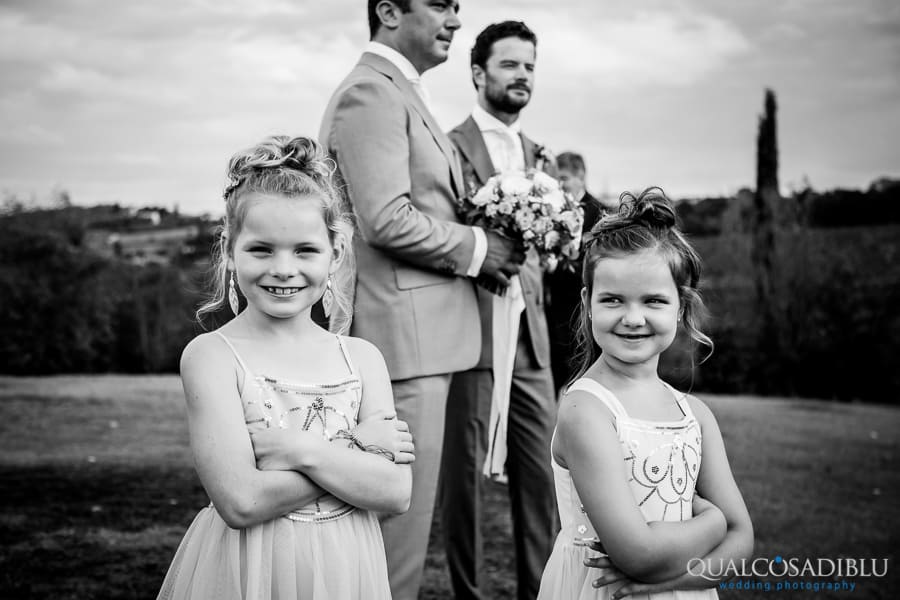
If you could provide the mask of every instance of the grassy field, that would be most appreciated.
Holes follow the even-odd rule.
[[[154,598],[177,545],[196,511],[208,502],[191,465],[179,380],[173,376],[89,376],[40,378],[0,378],[0,598],[109,599]],[[756,556],[890,558],[890,570],[886,580],[856,578],[857,588],[851,598],[894,599],[900,592],[896,563],[900,514],[900,472],[896,463],[900,442],[900,407],[719,396],[705,398],[719,418],[738,483],[744,492],[756,529]],[[504,487],[489,488],[486,521],[488,598],[514,598],[511,532]],[[449,598],[450,592],[436,524],[428,559],[424,598]],[[722,598],[833,598],[849,596],[847,592],[731,592],[719,593]]]

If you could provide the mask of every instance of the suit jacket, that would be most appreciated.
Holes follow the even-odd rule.
[[[536,251],[530,250],[519,274],[525,300],[524,320],[527,326],[532,356],[539,367],[548,366],[550,358],[548,328],[544,310],[543,274]],[[448,135],[459,151],[467,191],[478,190],[496,172],[482,135],[472,116],[452,130]],[[492,364],[492,293],[482,288],[477,288],[482,327],[481,354],[477,368],[489,368]],[[520,133],[524,152],[526,168],[535,167],[535,143]]]
[[[456,205],[464,186],[454,149],[414,89],[396,66],[380,56],[365,52],[355,67],[336,90],[326,109],[318,136],[336,161],[357,221],[359,233],[354,242],[357,264],[353,321],[349,332],[372,342],[383,352],[392,380],[466,370],[476,364],[479,349],[480,327],[474,283],[465,276],[474,252],[474,233],[457,219]]]
[[[580,258],[576,263],[574,272],[564,269],[559,269],[552,273],[548,273],[545,278],[547,304],[546,308],[547,316],[551,329],[557,332],[556,335],[567,335],[571,332],[570,339],[574,339],[575,331],[572,321],[573,316],[581,301],[582,275],[581,268],[582,262]],[[579,202],[584,210],[583,233],[589,232],[601,217],[601,205],[593,196],[586,192]]]

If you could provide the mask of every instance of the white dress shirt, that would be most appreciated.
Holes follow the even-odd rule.
[[[510,125],[507,125],[476,104],[472,112],[472,117],[481,132],[494,168],[501,173],[517,171],[524,172],[526,168],[523,145],[520,135],[521,125],[518,119]]]

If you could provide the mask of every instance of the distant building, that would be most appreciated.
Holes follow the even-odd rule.
[[[191,250],[193,241],[199,236],[201,229],[198,223],[168,226],[144,226],[133,228],[116,230],[103,227],[90,229],[86,232],[83,242],[85,246],[97,253],[110,258],[117,258],[137,265],[156,264],[169,264],[177,257]]]

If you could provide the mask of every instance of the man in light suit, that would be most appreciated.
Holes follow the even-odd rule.
[[[454,32],[460,27],[458,2],[426,0],[368,0],[368,11],[371,39],[359,61],[332,96],[321,124],[320,137],[337,163],[361,232],[355,241],[357,274],[351,334],[371,341],[383,352],[392,381],[398,417],[408,422],[416,444],[411,507],[406,514],[385,517],[382,522],[393,599],[414,600],[417,596],[425,559],[437,485],[444,426],[445,407],[452,373],[472,367],[478,360],[480,333],[478,310],[472,277],[486,275],[506,286],[525,256],[511,241],[459,222],[456,211],[458,198],[463,192],[463,180],[453,146],[434,120],[419,76],[446,60]]]
[[[515,355],[509,399],[506,470],[510,494],[519,600],[536,598],[544,565],[551,552],[556,523],[550,444],[556,409],[550,364],[548,329],[543,309],[543,276],[536,251],[531,250],[519,274],[525,307],[511,348],[508,339],[492,339],[493,294],[478,287],[479,307],[482,320],[481,356],[476,368],[454,375],[448,404],[440,493],[441,516],[452,583],[456,599],[487,598],[479,580],[482,559],[481,504],[484,478],[482,471],[488,445],[492,392],[496,382],[492,368],[496,363],[495,345],[507,344],[506,351]],[[478,36],[471,53],[472,79],[477,91],[477,103],[471,116],[448,134],[459,152],[469,193],[477,190],[497,172],[522,171],[535,167],[540,148],[520,131],[519,113],[530,100],[534,77],[536,35],[521,22],[508,21],[489,26]]]

